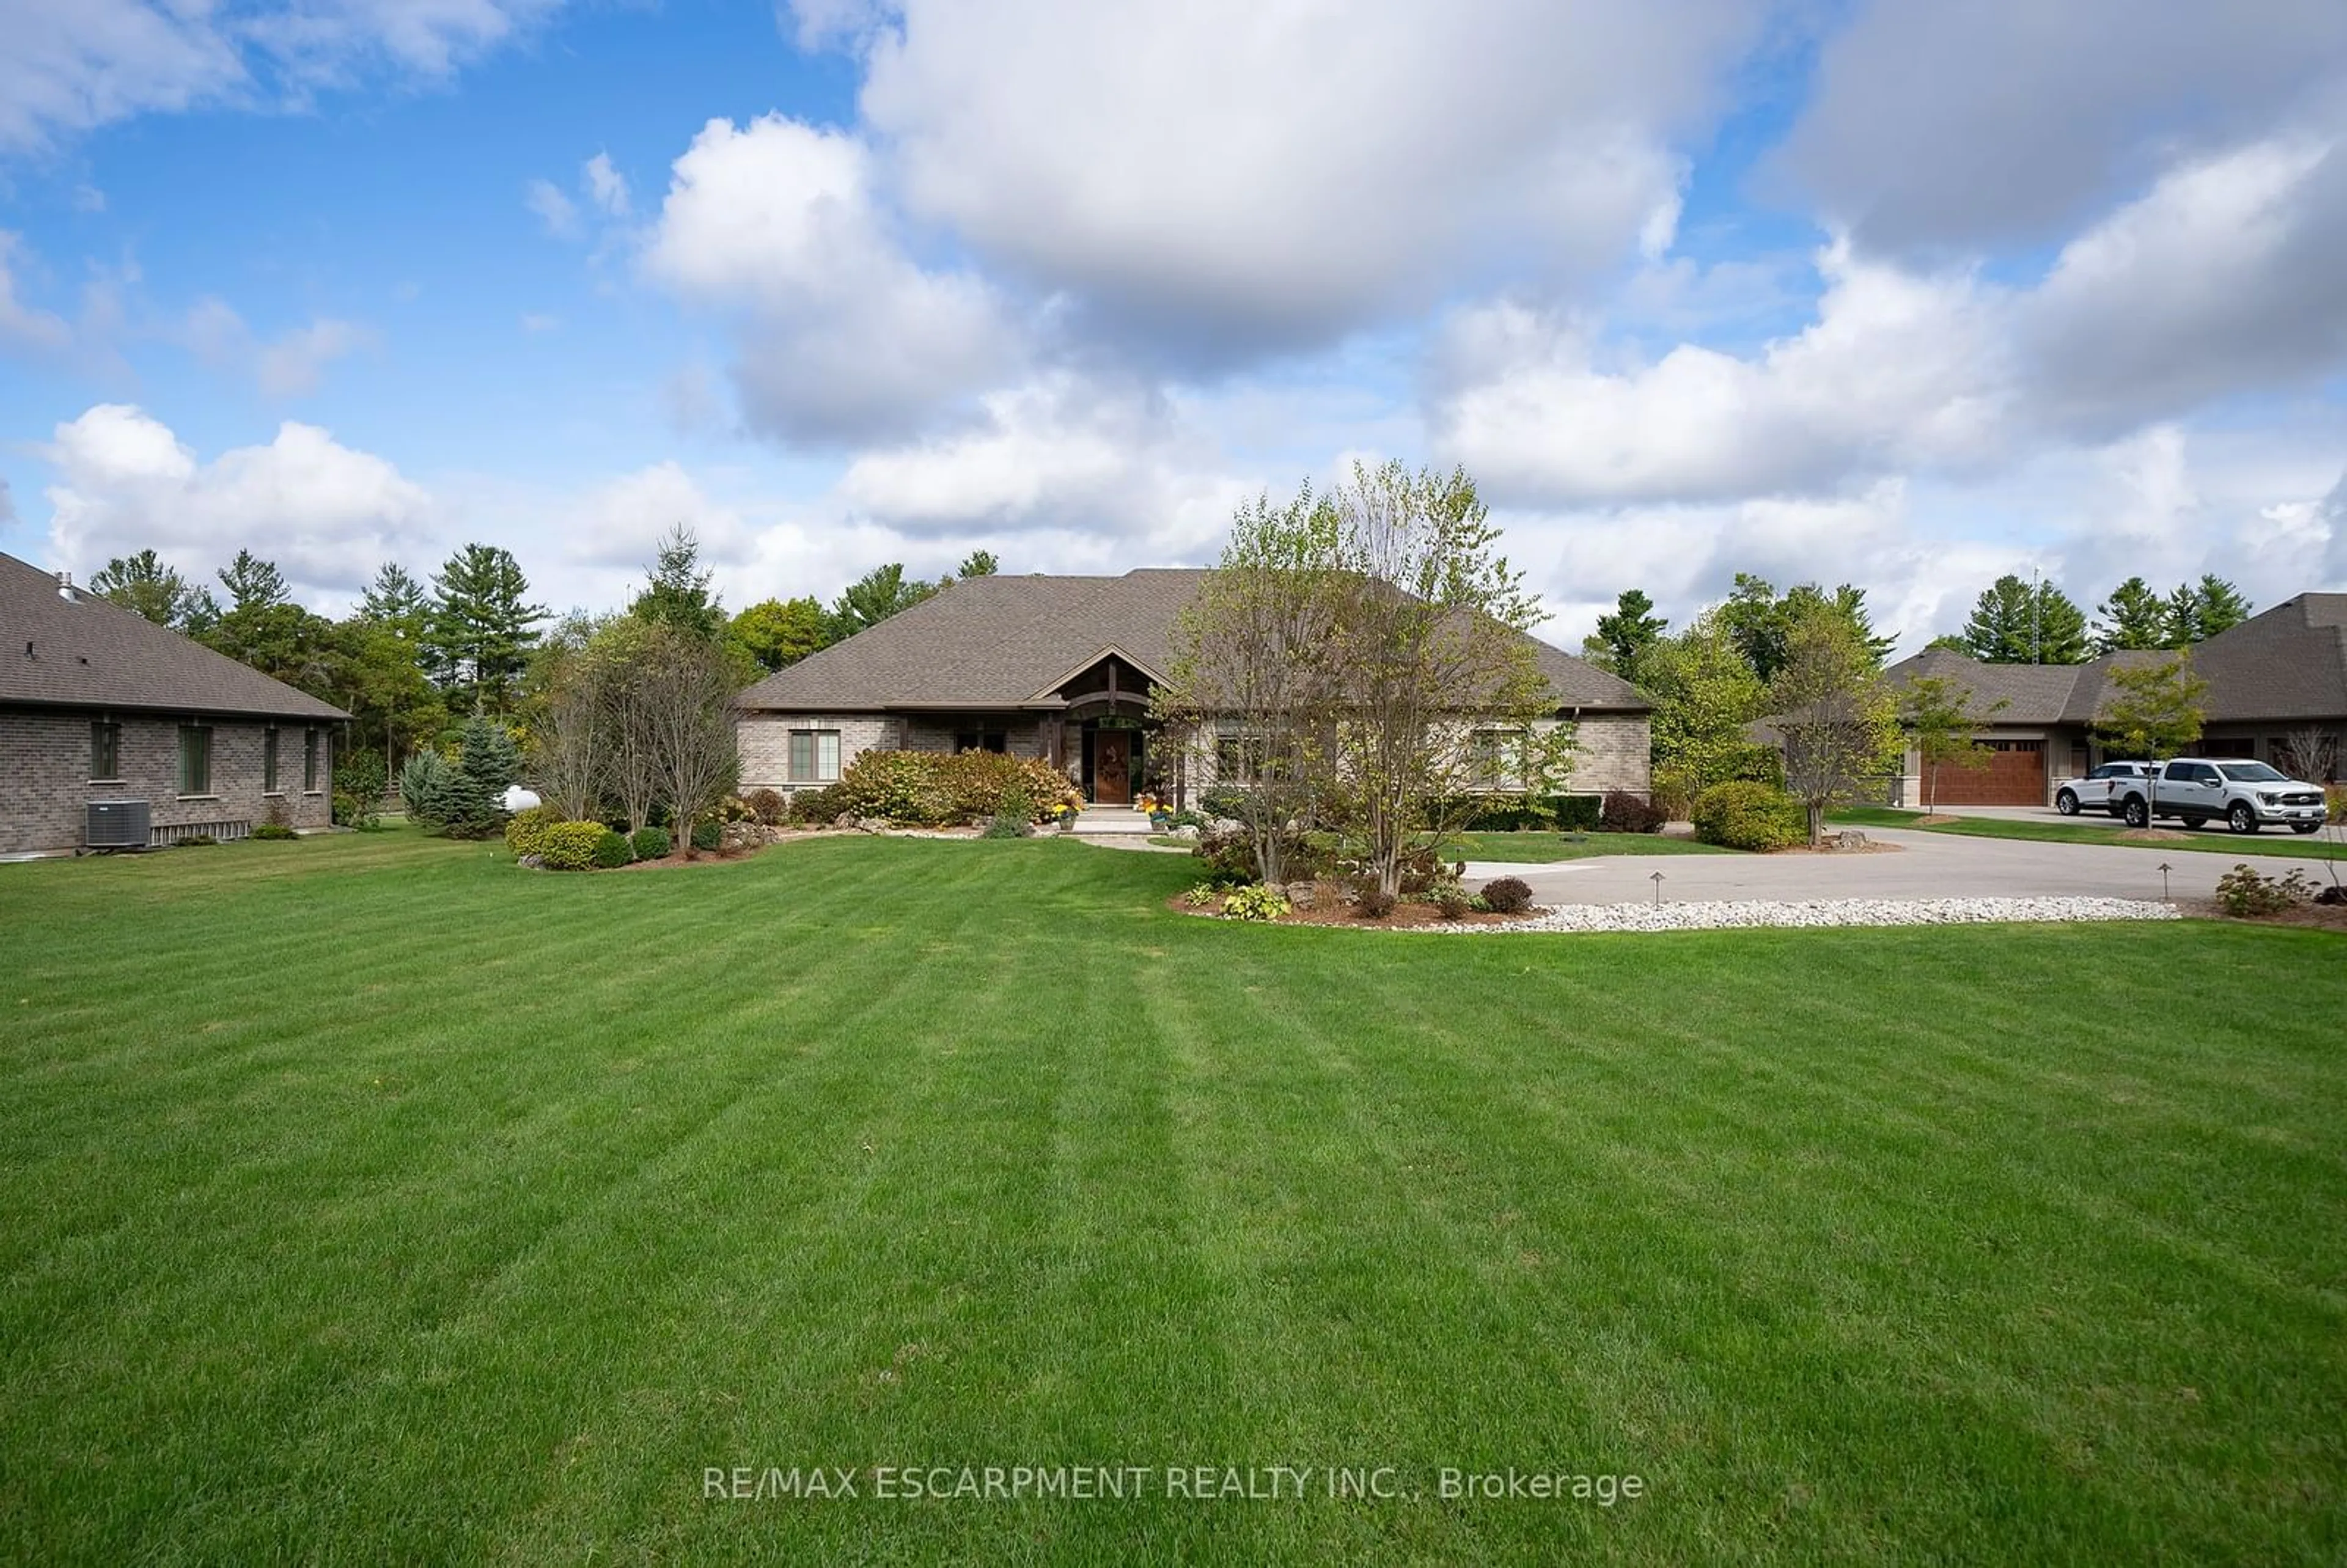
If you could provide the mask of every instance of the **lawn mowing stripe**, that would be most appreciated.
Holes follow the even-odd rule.
[[[2339,1000],[2335,937],[2223,927],[2112,935],[2106,946],[2042,932],[1796,933],[1408,944],[1371,933],[1260,930],[1163,912],[1189,864],[1069,846],[829,839],[728,866],[574,879],[515,872],[497,850],[409,841],[415,874],[336,877],[339,840],[307,862],[0,868],[0,907],[49,887],[27,957],[71,952],[124,984],[143,951],[295,913],[357,940],[252,984],[329,1020],[300,1044],[194,1037],[173,993],[111,1019],[113,1065],[51,1072],[61,1050],[0,1016],[1,1102],[0,1172],[53,1171],[48,1199],[0,1198],[76,1302],[76,1333],[52,1335],[54,1297],[0,1300],[0,1555],[879,1561],[1551,1560],[1575,1545],[1636,1561],[2069,1557],[2324,1561],[2338,1544],[2347,1349],[2333,1296],[2229,1287],[2177,1247],[2245,1255],[2288,1282],[2340,1283],[2338,1076],[2320,1023]],[[697,1496],[702,1463],[894,1456],[907,1437],[992,1450],[1149,1434],[1238,1462],[1327,1430],[1420,1455],[1604,1457],[1609,1442],[1671,1483],[1650,1509],[725,1509]],[[2156,976],[2168,1039],[2092,1028],[2134,973]],[[2291,987],[2299,1005],[2255,1030],[2242,964]],[[105,1253],[57,1242],[112,1208],[137,1220]],[[2029,989],[2052,1034],[2009,1030]],[[2096,1214],[2142,1210],[2163,1234]],[[107,1186],[74,1177],[95,1149]]]

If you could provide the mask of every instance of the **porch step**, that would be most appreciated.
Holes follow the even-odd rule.
[[[1076,816],[1073,831],[1080,835],[1147,835],[1153,831],[1149,817],[1141,812],[1127,808],[1086,806]]]

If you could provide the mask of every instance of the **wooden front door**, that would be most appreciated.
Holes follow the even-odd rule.
[[[1096,733],[1094,749],[1094,804],[1108,805],[1130,805],[1132,798],[1131,775],[1131,732],[1103,729]]]

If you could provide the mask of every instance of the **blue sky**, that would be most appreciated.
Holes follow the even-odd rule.
[[[85,573],[146,544],[201,572],[246,545],[280,559],[311,601],[333,610],[387,557],[425,571],[467,538],[507,544],[553,604],[613,604],[671,522],[701,533],[730,602],[835,588],[886,559],[934,573],[983,544],[1013,569],[1104,570],[1211,558],[1234,503],[1368,456],[1468,466],[1572,645],[1620,589],[1641,585],[1684,619],[1743,570],[1860,583],[1908,645],[1952,626],[1993,576],[2040,568],[2089,603],[2126,574],[2233,576],[2260,602],[2346,582],[2347,10],[2259,0],[2227,8],[2078,0],[2051,24],[2032,5],[1496,0],[1449,8],[1206,1],[1173,10],[1060,0],[565,6],[553,0],[314,0],[169,8],[120,0],[0,0],[0,550]]]

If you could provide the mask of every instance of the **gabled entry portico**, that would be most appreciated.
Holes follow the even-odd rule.
[[[1137,791],[1152,783],[1148,714],[1150,692],[1162,677],[1144,664],[1112,643],[1030,699],[1030,705],[1054,711],[1044,723],[1047,755],[1076,776],[1088,801],[1102,805],[1130,805]]]

